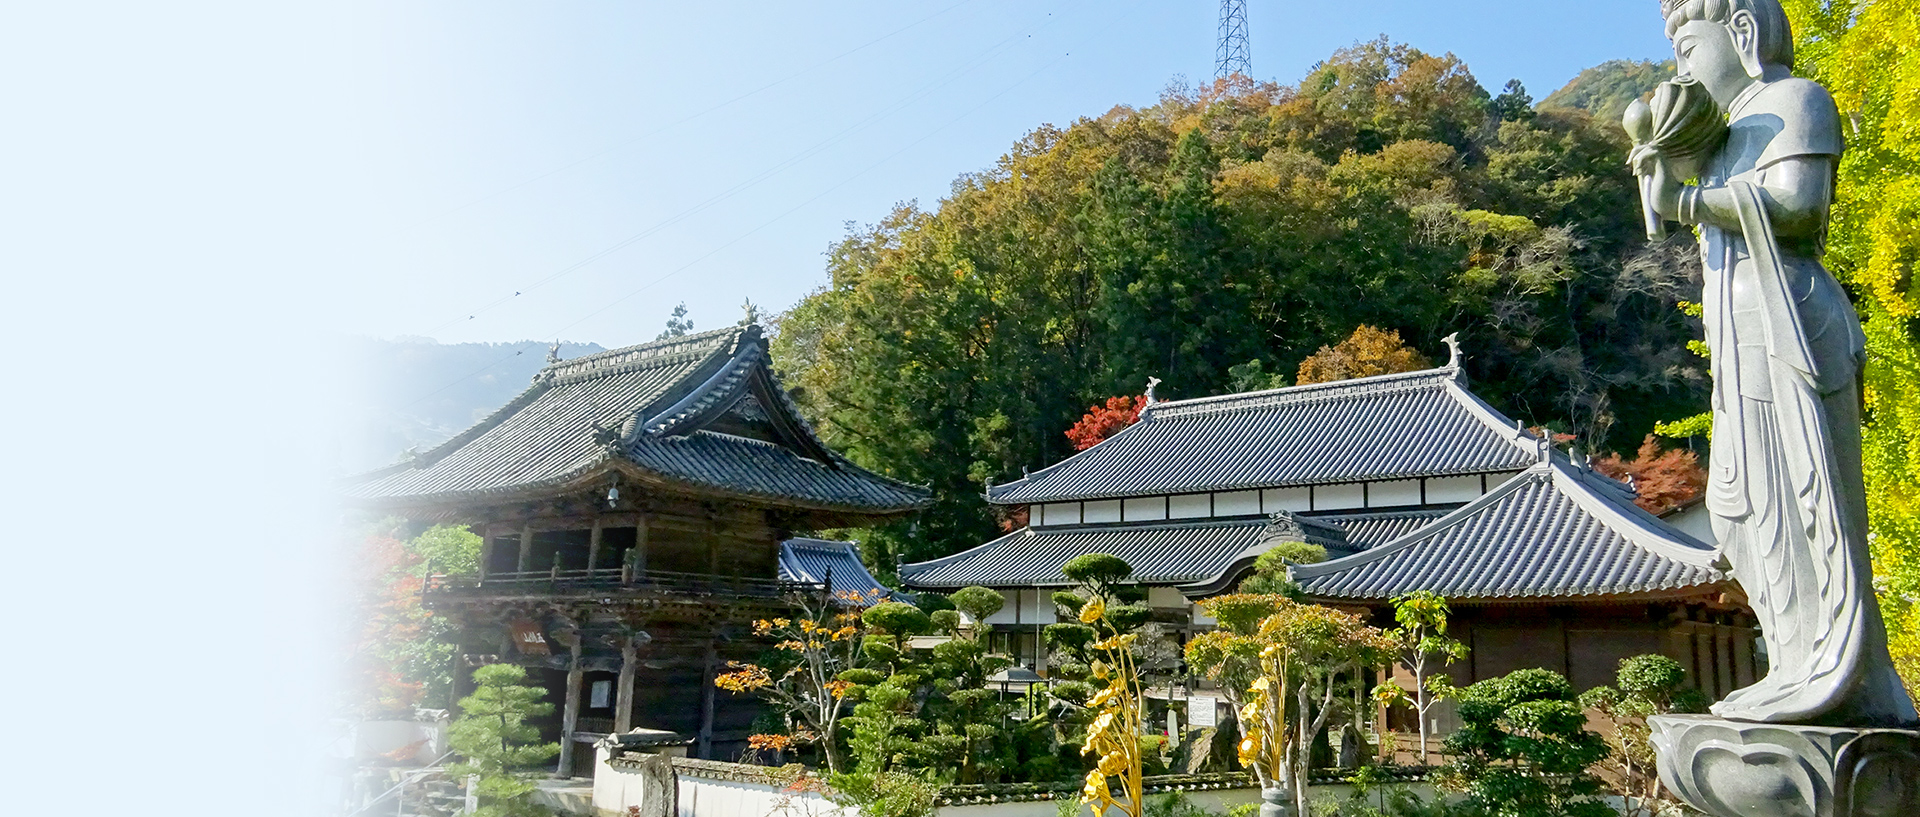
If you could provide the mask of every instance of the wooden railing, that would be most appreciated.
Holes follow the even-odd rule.
[[[489,596],[494,595],[650,592],[694,596],[713,596],[733,598],[777,598],[796,593],[824,591],[821,584],[737,576],[652,570],[636,571],[625,568],[614,568],[562,570],[558,568],[549,570],[489,574],[485,576],[434,574],[426,578],[422,594],[429,596]]]

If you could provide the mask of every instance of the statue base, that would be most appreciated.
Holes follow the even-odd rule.
[[[1898,729],[1842,728],[1734,721],[1702,715],[1674,715],[1649,718],[1660,780],[1688,805],[1715,817],[1891,817],[1920,814],[1920,731]]]

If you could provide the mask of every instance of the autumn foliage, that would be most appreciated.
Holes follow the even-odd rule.
[[[1332,346],[1322,346],[1313,354],[1303,360],[1299,367],[1296,382],[1302,385],[1421,370],[1433,366],[1430,361],[1403,341],[1398,331],[1387,331],[1361,323],[1348,338]]]
[[[1110,396],[1103,405],[1090,406],[1088,412],[1065,433],[1076,451],[1083,451],[1112,436],[1137,421],[1141,411],[1147,404],[1146,396]]]
[[[1653,435],[1647,435],[1633,460],[1626,460],[1616,452],[1593,463],[1595,470],[1619,480],[1631,478],[1638,495],[1635,504],[1656,515],[1685,505],[1700,495],[1705,488],[1706,474],[1694,452],[1680,449],[1663,450]]]

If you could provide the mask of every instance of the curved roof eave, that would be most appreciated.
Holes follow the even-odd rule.
[[[1601,596],[1620,596],[1627,601],[1644,596],[1666,598],[1696,595],[1699,589],[1725,584],[1724,558],[1714,549],[1663,523],[1635,507],[1630,511],[1597,495],[1602,486],[1588,484],[1587,479],[1607,479],[1597,474],[1589,476],[1556,450],[1548,458],[1436,521],[1388,542],[1353,555],[1314,564],[1289,566],[1289,579],[1299,582],[1367,565],[1415,546],[1465,522],[1537,479],[1553,481],[1559,493],[1636,547],[1679,564],[1706,570],[1712,578],[1703,582],[1669,583],[1651,586],[1574,593],[1556,592],[1516,596],[1459,596],[1464,603],[1533,603]],[[1366,600],[1374,597],[1337,592],[1309,593],[1327,599]]]

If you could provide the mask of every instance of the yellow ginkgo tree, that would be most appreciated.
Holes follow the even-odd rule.
[[[1796,39],[1794,73],[1823,82],[1832,93],[1842,119],[1845,151],[1840,160],[1825,263],[1852,293],[1863,320],[1867,343],[1864,398],[1863,458],[1877,583],[1896,662],[1912,693],[1920,696],[1920,276],[1914,275],[1920,259],[1920,47],[1920,0],[1784,0]]]

